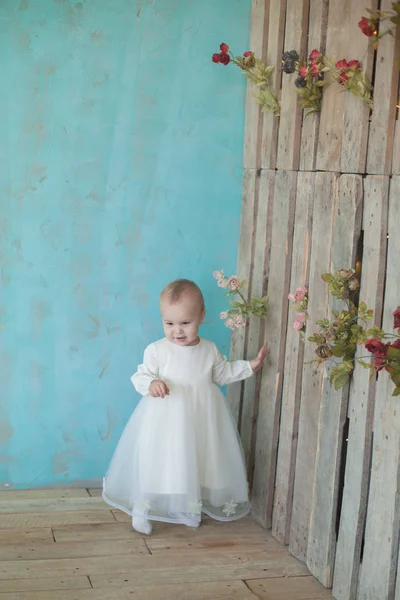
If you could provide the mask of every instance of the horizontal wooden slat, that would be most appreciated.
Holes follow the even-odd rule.
[[[110,507],[100,498],[92,498],[87,493],[86,497],[70,498],[64,498],[60,497],[52,498],[46,498],[33,496],[30,498],[0,499],[0,515],[4,514],[41,512],[46,513],[53,512],[80,511],[91,510],[89,511],[104,510],[109,510]]]
[[[15,500],[28,500],[32,499],[36,500],[41,499],[67,499],[87,498],[89,494],[88,490],[83,488],[74,488],[70,489],[31,489],[0,491],[0,502]]]
[[[287,578],[278,578],[255,580],[249,580],[246,582],[249,587],[260,600],[319,600],[323,598],[332,598],[331,591],[325,588],[312,577],[289,577]]]
[[[5,514],[0,514],[0,529],[16,529],[14,528],[27,529],[49,527],[55,527],[63,525],[74,524],[105,523],[112,523],[116,521],[112,511],[107,510],[81,511],[66,512],[58,511],[59,512],[41,513]]]
[[[42,594],[46,591],[52,593],[54,598],[58,599],[62,590],[80,590],[79,594],[85,589],[92,588],[88,576],[76,576],[72,577],[25,579],[20,579],[0,580],[0,598],[3,600],[7,593],[21,593],[32,594],[29,598],[30,600],[35,592]],[[75,594],[76,600],[78,600],[78,596]]]

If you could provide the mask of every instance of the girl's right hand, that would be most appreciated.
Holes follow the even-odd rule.
[[[159,397],[163,398],[170,393],[168,388],[166,384],[161,380],[155,380],[153,381],[152,381],[149,388],[149,392],[152,397]]]

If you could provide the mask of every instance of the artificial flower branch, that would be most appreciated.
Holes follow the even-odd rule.
[[[267,313],[268,305],[268,298],[265,296],[261,298],[256,297],[252,297],[249,303],[241,292],[246,282],[241,280],[236,274],[227,278],[222,270],[213,272],[213,275],[216,280],[219,287],[226,290],[225,296],[234,295],[238,295],[242,301],[232,300],[229,301],[231,308],[220,313],[220,317],[225,323],[226,327],[232,329],[236,329],[241,327],[245,327],[248,323],[250,316],[265,317]]]

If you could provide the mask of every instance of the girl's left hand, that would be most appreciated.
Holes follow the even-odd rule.
[[[260,370],[262,366],[264,360],[267,354],[267,349],[264,345],[260,350],[256,358],[250,361],[250,365],[254,373]]]

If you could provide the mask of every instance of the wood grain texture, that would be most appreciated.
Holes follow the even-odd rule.
[[[252,256],[257,257],[253,269],[251,284],[250,296],[262,297],[266,294],[270,251],[272,207],[275,185],[275,171],[261,170],[257,201],[257,213],[255,217],[254,247],[252,251]],[[254,464],[255,431],[256,415],[258,404],[255,400],[259,393],[261,372],[254,377],[249,378],[243,384],[243,397],[241,410],[240,431],[246,462],[248,467],[250,483]],[[248,335],[246,349],[246,358],[250,360],[255,357],[264,341],[264,331],[265,325],[264,321],[257,318],[252,318],[248,326]]]
[[[312,577],[292,577],[283,579],[271,579],[251,580],[246,582],[249,587],[260,600],[292,600],[296,597],[296,600],[319,600],[323,598],[332,598],[331,591],[326,589]]]
[[[284,169],[297,170],[299,166],[301,128],[302,120],[302,111],[295,92],[294,81],[298,75],[294,74],[284,74],[282,79],[281,110],[278,144],[277,169]],[[310,0],[287,0],[285,38],[285,51],[296,49],[300,56],[304,56],[307,48],[307,38]]]
[[[309,362],[315,359],[314,346],[306,339],[304,350],[304,364],[303,368],[296,463],[292,515],[289,540],[289,548],[294,555],[301,560],[306,561],[307,553],[310,517],[313,501],[313,491],[315,460],[317,443],[319,416],[323,379],[321,370],[315,373],[315,366]],[[315,186],[313,216],[313,232],[311,246],[310,271],[309,286],[310,290],[308,310],[309,316],[309,324],[305,338],[312,334],[313,330],[312,324],[326,316],[328,308],[328,299],[325,285],[321,278],[321,274],[328,271],[330,266],[330,252],[332,240],[334,214],[338,199],[339,175],[331,173],[317,173],[315,177]]]
[[[356,597],[361,555],[361,550],[367,505],[375,395],[376,379],[370,380],[368,371],[356,364],[355,370],[350,386],[349,409],[349,426],[346,468],[338,539],[337,543],[333,589],[336,600],[351,600]],[[374,323],[380,326],[382,314],[385,279],[389,178],[384,176],[369,176],[364,181],[364,199],[363,220],[364,240],[360,297],[370,308],[374,309]],[[365,349],[360,346],[356,356],[365,356]]]
[[[298,331],[292,328],[292,324],[295,319],[295,313],[289,306],[289,314],[284,362],[285,366],[285,374],[283,383],[282,402],[280,421],[279,448],[278,449],[272,529],[273,533],[277,540],[283,544],[288,544],[290,523],[291,519],[297,445],[298,425],[300,402],[304,347]],[[294,226],[290,285],[290,289],[294,290],[301,285],[308,285],[312,230],[312,214],[314,198],[315,174],[311,173],[299,173],[297,181],[296,204]]]
[[[398,399],[391,396],[394,386],[383,371],[379,377],[376,385],[373,448],[368,506],[365,534],[365,545],[357,599],[362,600],[391,600],[394,596],[398,560],[400,517],[400,413]],[[396,176],[391,179],[389,200],[387,274],[384,302],[383,329],[388,332],[393,332],[393,312],[399,304],[400,292],[400,282],[398,264],[400,253],[400,242],[398,234],[398,225],[400,221],[400,177]]]
[[[253,515],[264,526],[271,527],[278,437],[280,408],[283,377],[285,344],[287,324],[287,297],[289,290],[292,250],[297,172],[277,171],[275,181],[274,203],[273,207],[270,262],[268,282],[269,314],[266,319],[266,332],[265,337],[269,350],[261,382],[257,427],[254,478],[252,498]],[[275,334],[270,335],[271,325]]]
[[[336,541],[336,523],[343,436],[343,430],[347,415],[349,386],[336,391],[329,381],[329,369],[325,368],[323,376],[315,465],[313,497],[307,553],[307,564],[311,572],[326,587],[331,587],[335,557]],[[357,247],[360,238],[362,221],[363,191],[362,177],[358,175],[341,175],[339,182],[339,191],[338,200],[334,210],[331,255],[329,272],[333,273],[342,268],[355,268]],[[334,298],[329,294],[328,307],[330,319],[333,309],[342,310],[344,303]]]
[[[391,174],[392,166],[392,157],[395,129],[396,105],[398,96],[400,54],[400,32],[398,26],[396,38],[389,35],[384,36],[380,41],[377,53],[377,65],[374,84],[374,109],[372,115],[368,142],[367,173],[372,174]],[[391,10],[391,0],[382,0],[380,10]]]

